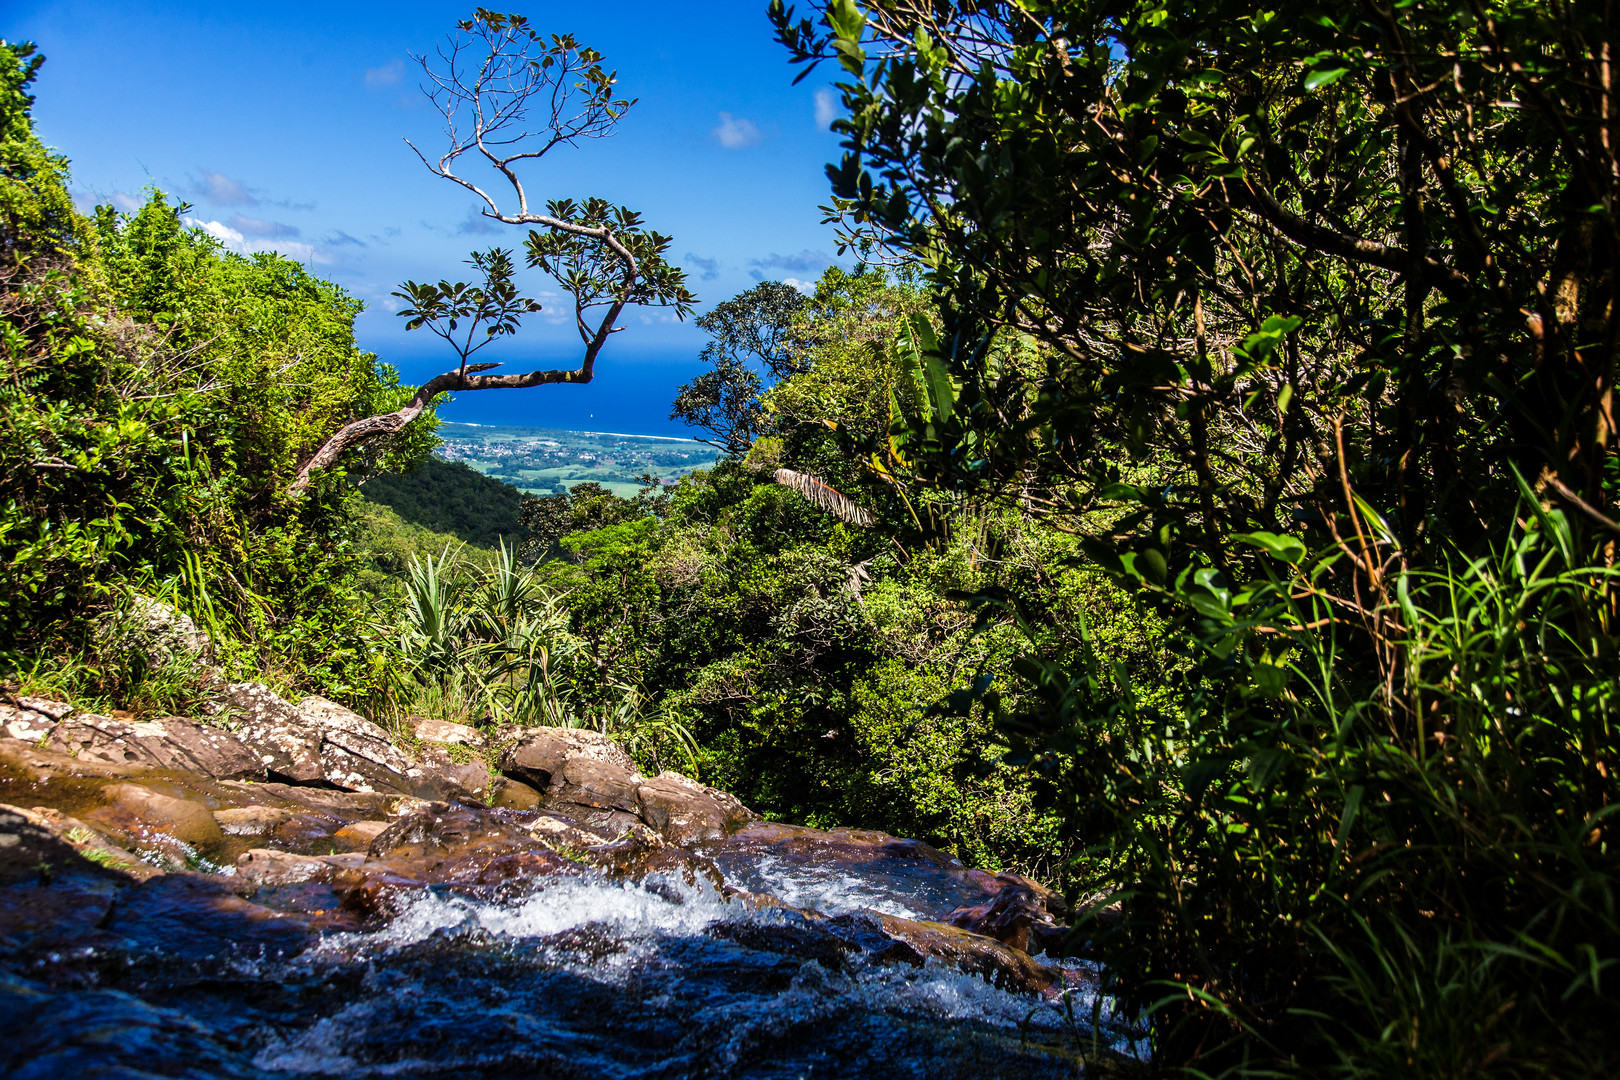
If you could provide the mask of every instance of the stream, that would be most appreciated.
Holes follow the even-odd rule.
[[[1076,1076],[1091,1053],[1092,973],[1081,964],[1045,962],[1061,974],[1063,988],[1035,994],[997,987],[936,960],[896,959],[878,917],[936,918],[965,897],[927,864],[897,860],[869,868],[724,849],[715,854],[729,890],[679,872],[618,881],[597,869],[508,881],[494,895],[472,896],[440,886],[412,892],[375,929],[310,931],[299,925],[231,917],[214,894],[177,875],[155,878],[76,947],[58,948],[0,976],[0,1031],[8,1045],[6,1078],[343,1076],[352,1077],[839,1077]],[[323,884],[293,884],[262,891],[256,901],[287,910],[324,910]],[[1111,1032],[1100,1045],[1129,1050],[1122,1032]]]

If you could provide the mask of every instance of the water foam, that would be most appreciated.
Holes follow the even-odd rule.
[[[612,881],[598,876],[539,878],[522,898],[504,902],[491,902],[427,890],[405,899],[399,915],[378,931],[332,935],[321,944],[322,951],[386,953],[446,934],[481,933],[505,939],[542,939],[590,926],[599,928],[621,941],[643,940],[661,935],[696,936],[731,912],[727,900],[705,883],[690,885],[676,878],[648,878],[651,889],[640,884]]]
[[[767,854],[759,857],[738,880],[753,891],[769,894],[792,906],[833,916],[864,911],[872,911],[910,919],[925,919],[931,917],[928,908],[903,891],[876,883],[846,869],[795,862]]]

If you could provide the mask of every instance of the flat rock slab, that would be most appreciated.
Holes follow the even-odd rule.
[[[58,723],[76,710],[69,703],[29,697],[19,696],[0,702],[0,735],[29,742],[36,742],[48,736]]]
[[[198,773],[221,779],[246,779],[265,776],[265,764],[238,736],[224,729],[206,726],[178,716],[150,722],[123,721],[89,714],[77,714],[56,724],[49,733],[46,747],[79,759],[173,771]]]
[[[253,783],[227,782],[220,786],[246,802],[269,805],[277,802],[294,805],[334,816],[346,821],[389,816],[394,812],[399,802],[398,797],[379,793],[353,792],[326,788],[278,783]]]
[[[314,937],[308,923],[247,901],[218,881],[187,874],[175,874],[154,878],[121,894],[113,909],[105,929],[135,946],[183,958],[195,958],[236,955],[251,958],[286,956],[300,952]]]

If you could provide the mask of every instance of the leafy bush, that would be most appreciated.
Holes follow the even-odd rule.
[[[376,675],[364,610],[351,587],[353,511],[359,499],[341,471],[330,473],[302,499],[285,494],[298,462],[335,425],[386,406],[404,394],[393,372],[354,346],[352,326],[358,302],[275,255],[236,256],[181,221],[182,211],[155,191],[141,209],[127,216],[102,207],[93,223],[71,211],[64,166],[32,136],[24,88],[36,67],[23,45],[0,48],[6,86],[0,101],[10,260],[0,274],[0,596],[0,654],[11,667],[34,667],[42,656],[70,660],[89,646],[95,615],[112,610],[131,589],[168,595],[208,630],[227,666],[317,687],[339,696],[363,696]],[[421,424],[347,462],[359,474],[408,462],[429,448],[432,425]],[[96,662],[104,692],[112,694],[123,674]]]

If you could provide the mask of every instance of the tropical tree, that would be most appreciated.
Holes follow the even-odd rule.
[[[807,368],[801,318],[810,303],[800,291],[782,282],[766,281],[722,303],[697,319],[697,325],[712,336],[700,356],[711,368],[679,388],[669,417],[710,433],[713,438],[697,438],[730,454],[744,454],[758,437],[775,429],[760,399],[768,386]]]
[[[1551,973],[1620,959],[1620,931],[1603,900],[1616,877],[1602,822],[1617,797],[1613,562],[1618,456],[1613,412],[1620,184],[1613,5],[1409,2],[1272,8],[1215,0],[1127,5],[1083,0],[831,0],[800,20],[778,0],[771,17],[797,62],[841,66],[846,155],[829,169],[845,243],[923,262],[942,301],[938,327],[915,322],[901,334],[922,392],[883,434],[857,441],[881,478],[1012,500],[1082,535],[1091,557],[1180,627],[1197,673],[1174,716],[1141,707],[1126,671],[1032,654],[1019,664],[1022,704],[977,694],[1060,790],[1071,829],[1102,852],[1088,933],[1123,1001],[1153,1015],[1160,1055],[1205,1070],[1605,1073],[1615,1066],[1614,1045],[1570,1041],[1613,1015],[1596,982]]]
[[[479,344],[473,330],[482,325],[487,340],[516,329],[516,319],[539,306],[501,291],[511,277],[511,262],[481,264],[487,279],[481,292],[465,286],[405,286],[415,324],[442,326],[448,339],[464,324],[469,335],[457,349],[462,363],[422,385],[401,409],[353,421],[332,434],[307,460],[290,490],[303,490],[314,471],[332,465],[349,447],[398,431],[418,417],[443,393],[590,382],[598,356],[629,306],[668,306],[684,318],[696,297],[686,288],[684,272],[664,259],[671,238],[644,228],[639,213],[599,198],[546,200],[543,212],[532,200],[521,171],[559,147],[609,136],[634,101],[616,96],[617,73],[604,68],[601,54],[567,34],[541,34],[521,15],[504,15],[480,8],[432,55],[415,56],[427,79],[423,88],[444,118],[448,144],[435,159],[411,145],[429,171],[476,195],[484,205],[483,216],[506,225],[531,227],[524,245],[527,264],[550,275],[573,300],[573,324],[584,348],[576,366],[506,374],[489,373],[498,364],[470,364],[467,359]],[[476,181],[462,170],[468,161],[494,170],[494,186]],[[510,189],[503,200],[497,187]]]

